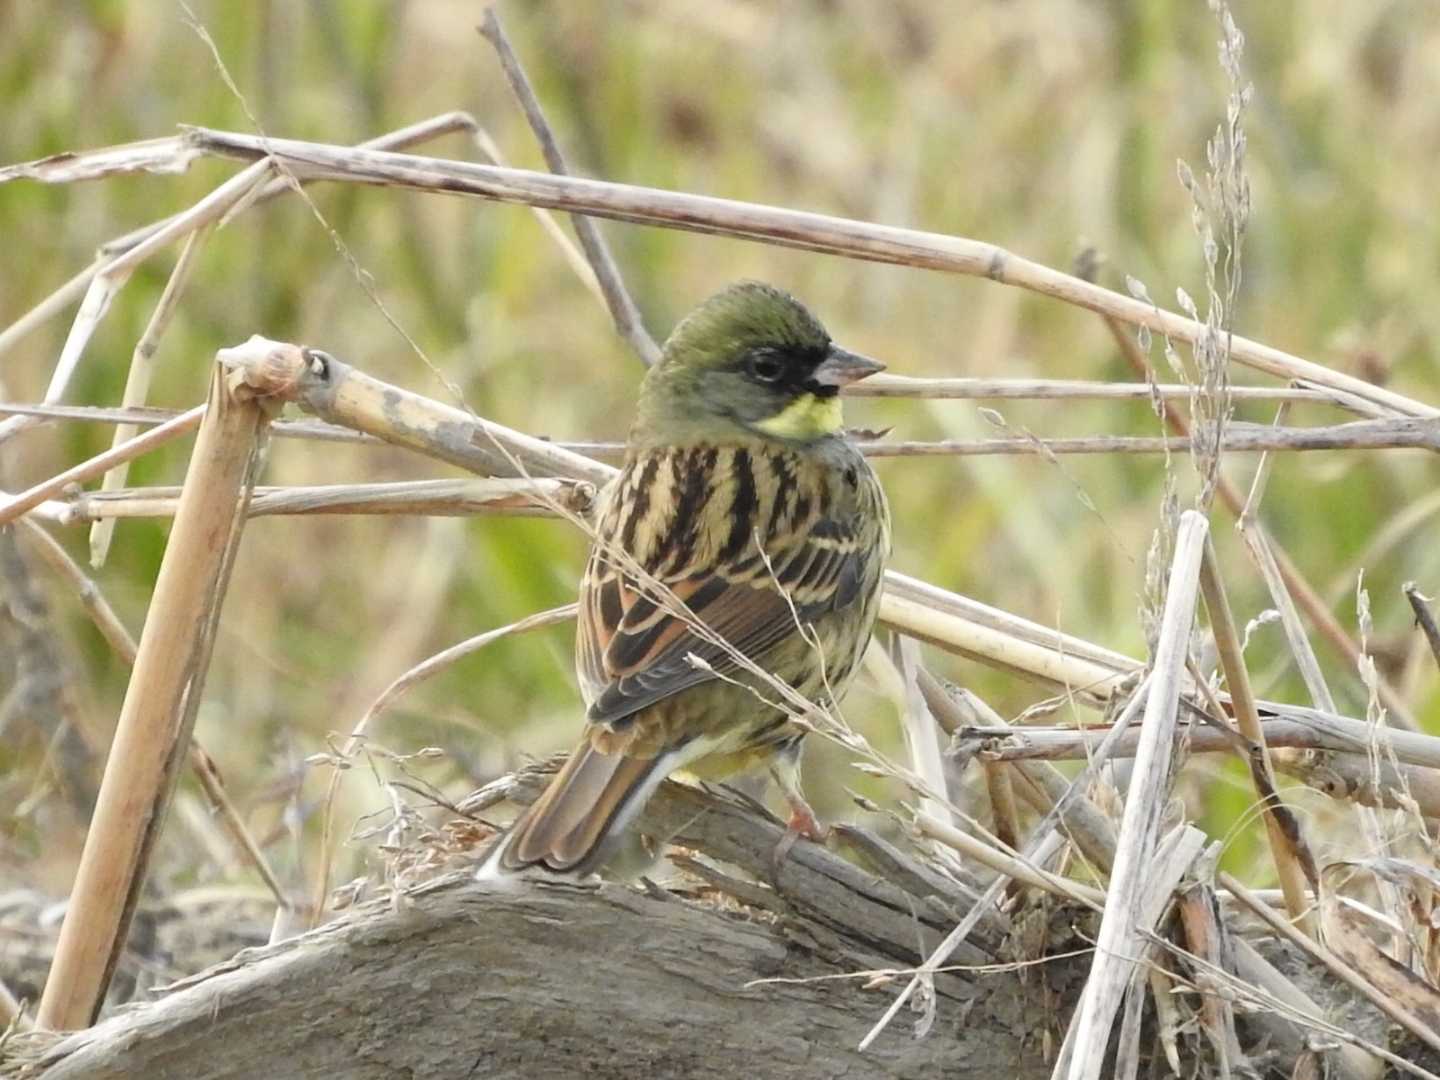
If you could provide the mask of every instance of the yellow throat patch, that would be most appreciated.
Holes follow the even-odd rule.
[[[801,440],[812,439],[827,435],[838,434],[842,428],[842,409],[839,395],[822,398],[807,392],[773,416],[752,425],[757,430],[776,437]]]

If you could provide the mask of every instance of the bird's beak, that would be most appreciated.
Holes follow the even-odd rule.
[[[860,380],[884,370],[885,365],[869,358],[832,345],[827,356],[816,368],[813,374],[813,380],[823,386],[841,387]]]

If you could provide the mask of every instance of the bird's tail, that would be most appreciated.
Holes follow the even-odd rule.
[[[556,874],[582,876],[599,868],[614,850],[622,832],[671,769],[673,752],[646,759],[597,751],[588,738],[584,737],[541,796],[521,813],[512,826],[485,857],[477,876],[484,878],[514,874],[532,865]]]

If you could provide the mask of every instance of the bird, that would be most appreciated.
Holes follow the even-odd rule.
[[[884,369],[884,364],[836,346],[821,322],[795,297],[769,284],[743,280],[706,299],[677,325],[643,380],[621,471],[598,495],[591,548],[579,590],[576,666],[587,719],[577,744],[543,792],[481,858],[479,878],[507,877],[533,867],[554,875],[586,877],[615,857],[627,828],[665,777],[715,781],[768,765],[791,810],[787,839],[825,835],[799,788],[802,730],[757,666],[815,705],[835,703],[849,686],[871,637],[891,535],[888,502],[876,475],[842,426],[840,388]]]

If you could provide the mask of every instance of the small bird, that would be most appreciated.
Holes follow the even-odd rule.
[[[822,831],[799,789],[801,730],[779,706],[775,688],[735,659],[736,651],[817,705],[844,693],[871,637],[890,540],[889,508],[876,475],[842,428],[840,387],[882,370],[883,365],[835,346],[817,318],[794,297],[767,284],[741,281],[705,301],[676,327],[643,383],[622,469],[600,496],[593,545],[580,588],[577,669],[588,718],[578,744],[538,800],[526,809],[482,861],[481,878],[514,873],[528,867],[579,877],[598,869],[615,853],[624,831],[666,775],[716,779],[768,764],[792,809],[791,832],[818,838]]]

